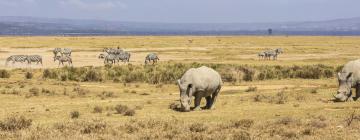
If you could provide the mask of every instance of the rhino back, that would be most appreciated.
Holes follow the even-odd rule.
[[[219,73],[212,69],[204,66],[203,66],[199,68],[194,68],[190,69],[185,73],[181,79],[181,82],[184,83],[192,84],[195,89],[198,90],[208,90],[212,91],[216,89],[223,84],[222,83],[221,77],[219,74]]]
[[[352,76],[355,81],[353,82],[360,82],[360,59],[352,61],[351,61],[344,65],[343,70],[342,68],[341,73],[348,73],[352,72],[353,74]]]

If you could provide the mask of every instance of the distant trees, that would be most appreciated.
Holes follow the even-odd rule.
[[[272,35],[273,31],[270,27],[268,30],[268,35]]]

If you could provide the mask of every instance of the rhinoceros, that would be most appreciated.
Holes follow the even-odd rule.
[[[203,67],[196,68],[192,68],[186,71],[184,75],[178,80],[178,84],[180,91],[180,96],[181,110],[186,112],[190,111],[191,99],[193,95],[195,98],[194,102],[195,106],[196,107],[192,110],[201,110],[200,105],[201,100],[204,96],[206,99],[206,109],[213,109],[214,107],[215,102],[222,85],[222,80],[220,74],[214,70],[205,66],[201,66]]]
[[[352,93],[352,88],[355,88],[356,90],[356,95],[353,99],[355,100],[360,97],[360,59],[352,61],[351,61],[344,65],[343,69],[338,73],[338,77],[339,87],[337,93],[337,95],[334,95],[336,101],[340,101],[342,102],[347,101],[351,97]]]

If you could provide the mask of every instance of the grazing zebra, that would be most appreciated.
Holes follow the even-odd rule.
[[[110,55],[106,55],[104,60],[104,64],[109,64],[110,61],[112,63],[110,64],[115,64],[116,60],[117,60],[118,56],[114,54],[108,54]]]
[[[28,62],[28,64],[31,64],[31,62],[36,62],[36,64],[39,64],[39,62],[42,66],[42,57],[39,55],[28,55],[26,59]]]
[[[107,56],[105,54],[101,54],[97,57],[100,59],[103,59]]]
[[[131,56],[132,55],[128,52],[124,51],[124,52],[118,55],[117,56],[118,63],[121,59],[121,61],[126,63],[127,61],[128,63]]]
[[[58,55],[57,54],[62,52],[61,48],[55,48],[53,51],[54,57]]]
[[[6,59],[6,65],[8,65],[8,62],[12,61],[12,65],[13,64],[16,62],[21,62],[22,63],[26,61],[27,57],[26,55],[13,55],[9,57]]]
[[[156,54],[155,53],[151,53],[147,55],[145,59],[145,66],[148,62],[149,64],[152,60],[154,65],[156,63],[157,63],[158,60],[160,60]]]
[[[69,48],[65,48],[61,51],[61,55],[71,56],[72,50]]]
[[[72,58],[69,56],[68,56],[64,55],[66,56],[58,56],[54,57],[54,62],[59,61],[58,68],[60,65],[60,64],[64,65],[64,62],[68,62],[69,65],[72,65]]]

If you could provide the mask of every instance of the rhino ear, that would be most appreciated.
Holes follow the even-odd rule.
[[[337,74],[338,78],[340,78],[341,74],[339,71]]]
[[[193,88],[192,84],[189,84],[187,87],[187,92],[186,92],[189,97],[192,97],[193,91],[193,89],[192,86]]]
[[[350,72],[347,76],[346,78],[349,79],[352,75],[354,73]]]
[[[180,79],[178,79],[177,82],[178,86],[180,86]]]

